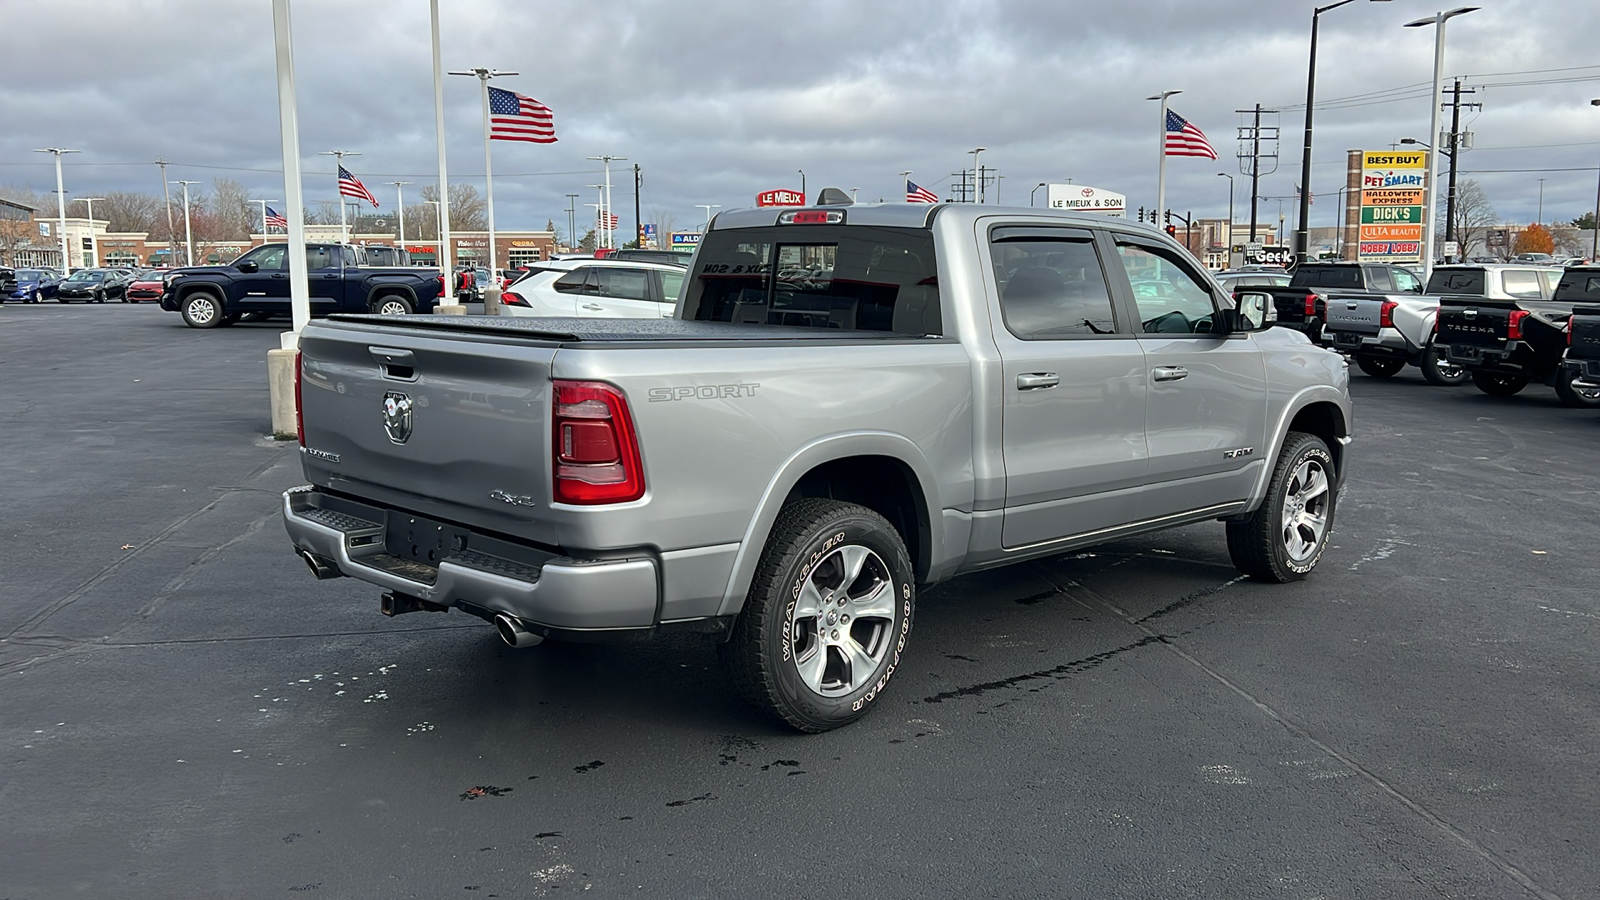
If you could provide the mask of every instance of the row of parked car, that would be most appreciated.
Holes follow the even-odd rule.
[[[50,267],[31,267],[18,269],[0,268],[0,301],[15,300],[25,303],[37,303],[52,299],[62,303],[77,301],[102,303],[109,299],[118,299],[124,302],[138,303],[143,300],[158,300],[161,293],[161,270],[140,270],[116,267],[77,269],[69,275]]]
[[[1443,386],[1471,383],[1485,394],[1510,397],[1534,382],[1551,386],[1564,406],[1600,409],[1600,266],[1484,263],[1436,266],[1425,284],[1407,267],[1362,263],[1309,263],[1299,266],[1283,285],[1260,285],[1263,274],[1218,277],[1234,290],[1252,288],[1272,294],[1279,325],[1300,330],[1313,340],[1345,353],[1365,375],[1389,379],[1409,365],[1418,367],[1427,383]]]
[[[686,256],[669,251],[618,249],[601,258],[576,256],[549,260],[517,272],[517,279],[507,286],[501,298],[502,313],[510,316],[601,318],[671,318],[686,271]]]

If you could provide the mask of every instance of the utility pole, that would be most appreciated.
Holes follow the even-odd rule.
[[[636,248],[644,248],[644,236],[640,205],[641,170],[640,165],[636,163],[633,167],[634,175],[634,190],[636,233]]]
[[[167,254],[167,264],[171,266],[175,251],[173,245],[175,241],[175,229],[172,217],[172,210],[169,185],[166,175],[166,167],[169,163],[163,158],[159,158],[153,162],[160,167],[163,181],[163,192],[168,229],[167,240],[168,245]]]
[[[569,200],[569,205],[567,209],[569,216],[569,240],[568,242],[569,252],[575,249],[577,244],[577,237],[575,233],[576,224],[575,211],[575,199],[581,195],[577,193],[568,193],[565,195]]]
[[[1241,174],[1248,174],[1251,178],[1251,204],[1250,227],[1246,243],[1256,243],[1258,221],[1259,179],[1261,175],[1274,173],[1277,167],[1277,149],[1278,129],[1277,125],[1261,126],[1262,113],[1275,114],[1276,110],[1264,109],[1258,102],[1253,109],[1236,110],[1239,114],[1253,114],[1252,125],[1239,127],[1239,138],[1241,142],[1248,142],[1250,148],[1247,154],[1242,147],[1238,155],[1241,161]],[[1262,171],[1261,164],[1263,157],[1271,161],[1271,168]],[[1271,145],[1267,153],[1263,155],[1261,145],[1265,141]],[[1249,159],[1249,169],[1245,170],[1243,162]]]
[[[1448,184],[1446,208],[1445,239],[1447,243],[1455,240],[1455,224],[1454,217],[1457,198],[1457,182],[1458,154],[1464,149],[1460,129],[1460,110],[1463,105],[1473,108],[1481,108],[1482,103],[1472,103],[1462,104],[1460,95],[1476,93],[1471,89],[1463,91],[1459,77],[1454,82],[1452,90],[1452,116],[1449,136],[1447,141],[1440,143],[1447,143],[1450,148],[1448,153],[1449,161]],[[1542,206],[1542,178],[1541,180],[1541,210]],[[1429,216],[1433,215],[1435,211],[1429,211]]]

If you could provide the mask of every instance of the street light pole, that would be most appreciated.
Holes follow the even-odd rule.
[[[403,186],[409,184],[414,183],[409,181],[396,181],[386,183],[397,187],[397,215],[399,226],[399,242],[403,248],[406,242],[405,237],[404,212],[403,199]]]
[[[1432,88],[1430,95],[1430,136],[1436,136],[1439,132],[1442,98],[1442,79],[1446,26],[1448,19],[1479,9],[1476,7],[1460,7],[1452,10],[1438,12],[1433,16],[1406,23],[1405,27],[1420,27],[1431,25],[1435,27],[1435,46]],[[1435,255],[1434,244],[1437,229],[1436,214],[1437,200],[1438,152],[1430,152],[1428,162],[1426,220],[1423,248],[1424,284],[1431,278]]]
[[[1596,262],[1596,258],[1600,256],[1600,167],[1597,167],[1597,183],[1596,202],[1594,214],[1592,221],[1591,263]],[[1600,107],[1600,98],[1590,100],[1592,106]]]
[[[342,193],[338,195],[340,209],[341,243],[349,243],[349,233],[346,215],[345,203]],[[336,157],[336,169],[342,170],[342,161],[345,156],[363,155],[356,151],[332,150],[330,151],[322,151],[317,155],[331,155]],[[339,171],[336,171],[336,188],[338,185]]]
[[[708,232],[711,221],[713,209],[720,208],[720,204],[696,204],[697,208],[702,208],[706,210],[706,229]]]
[[[577,193],[568,193],[565,195],[569,200],[569,205],[567,210],[569,214],[569,238],[568,245],[570,251],[576,248],[577,242],[575,231],[576,227],[575,208],[575,199],[581,195]]]
[[[975,195],[979,204],[984,202],[983,186],[981,178],[980,159],[981,152],[988,148],[979,147],[968,152],[975,157],[973,166],[974,178],[977,183],[975,186]]]
[[[801,192],[803,198],[806,193],[806,177],[803,170],[797,170],[801,178]]]
[[[249,201],[261,205],[262,227],[262,233],[264,237],[268,235],[268,231],[269,227],[266,220],[266,212],[267,204],[271,202],[279,202],[275,200],[268,200],[259,199]]]
[[[1218,177],[1224,177],[1228,178],[1230,184],[1229,193],[1229,207],[1227,237],[1227,242],[1230,247],[1230,264],[1231,262],[1232,230],[1234,223],[1234,177],[1229,173],[1222,172],[1217,173]]]
[[[106,198],[89,197],[85,198],[74,198],[78,201],[86,203],[92,258],[91,266],[98,268],[100,264],[98,253],[98,243],[95,236],[94,219],[92,212],[92,203]],[[1542,184],[1541,186],[1541,199],[1542,197]]]
[[[602,235],[605,247],[614,247],[614,240],[610,224],[611,208],[611,179],[609,165],[612,160],[626,161],[627,157],[609,156],[589,156],[587,159],[595,161],[603,161],[605,174],[604,191],[602,200],[601,221],[603,228]]]
[[[452,275],[450,236],[449,195],[446,160],[446,137],[443,98],[443,75],[440,44],[439,0],[430,0],[432,59],[435,108],[436,137],[439,174],[438,184],[439,198],[436,208],[438,228],[438,246],[437,259],[442,274],[448,278]]]
[[[71,272],[68,244],[65,231],[65,197],[63,181],[61,158],[62,154],[81,152],[77,150],[58,148],[35,149],[35,152],[48,152],[54,154],[57,184],[58,208],[58,229],[61,246],[63,271]]]
[[[201,183],[190,180],[182,180],[175,182],[182,186],[182,197],[184,216],[186,247],[186,265],[194,266],[193,251],[192,230],[190,213],[188,185]]]
[[[1164,202],[1165,188],[1167,119],[1168,105],[1168,99],[1182,90],[1166,90],[1157,95],[1146,98],[1160,102],[1160,112],[1158,134],[1158,191],[1156,209],[1158,215],[1165,207]]]

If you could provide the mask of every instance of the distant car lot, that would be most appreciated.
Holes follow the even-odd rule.
[[[264,359],[284,324],[246,323],[202,335],[150,305],[6,306],[0,310],[1,399],[8,602],[0,607],[0,741],[7,773],[0,896],[368,896],[381,884],[413,896],[623,894],[750,896],[832,883],[808,874],[821,854],[865,896],[900,896],[911,886],[942,896],[1171,896],[1583,897],[1600,878],[1592,748],[1600,724],[1599,563],[1590,546],[1600,478],[1591,463],[1600,412],[1562,409],[1548,387],[1500,400],[1467,388],[1429,388],[1412,369],[1386,380],[1354,377],[1356,438],[1333,545],[1315,576],[1287,592],[1237,582],[1218,528],[1201,526],[952,581],[918,603],[916,647],[874,718],[823,737],[799,738],[759,725],[723,688],[707,646],[686,637],[650,646],[554,645],[513,653],[485,626],[457,614],[382,620],[373,589],[346,579],[317,583],[284,548],[276,492],[299,482],[294,447],[269,441]],[[806,841],[753,838],[775,826]]]

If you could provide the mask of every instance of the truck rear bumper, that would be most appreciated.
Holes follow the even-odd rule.
[[[1574,377],[1572,384],[1575,388],[1592,389],[1600,388],[1600,360],[1566,359],[1563,363],[1564,368]]]
[[[1391,328],[1384,328],[1377,334],[1366,334],[1355,332],[1334,330],[1332,325],[1325,333],[1329,343],[1334,349],[1347,352],[1386,356],[1410,358],[1418,351],[1398,330]]]
[[[395,592],[447,607],[458,607],[485,618],[502,613],[520,620],[533,631],[590,632],[649,629],[656,624],[659,593],[658,567],[655,559],[580,560],[525,548],[510,553],[506,543],[453,527],[443,536],[451,546],[440,547],[438,564],[391,555],[388,531],[394,513],[306,486],[289,490],[282,495],[285,527],[297,551],[310,562]]]

